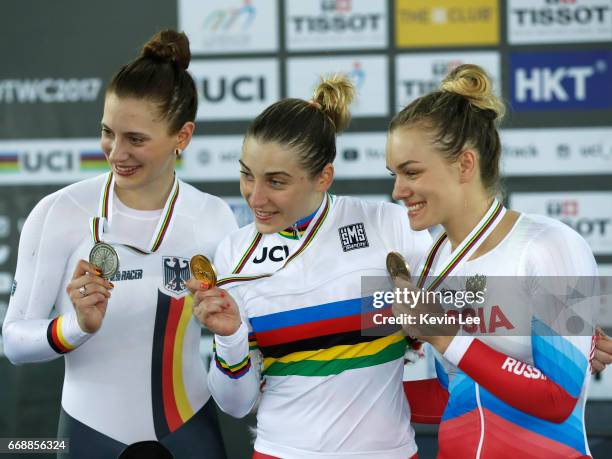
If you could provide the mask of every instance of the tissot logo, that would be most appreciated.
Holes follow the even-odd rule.
[[[511,73],[513,77],[511,81],[511,92],[513,99],[513,105],[516,110],[592,108],[611,108],[612,104],[612,52],[604,51],[583,51],[585,52],[543,53],[517,53],[511,56]]]
[[[382,14],[371,13],[367,14],[353,13],[351,0],[321,0],[321,9],[322,15],[314,16],[297,15],[292,17],[291,21],[297,33],[316,32],[335,32],[350,31],[379,30]]]
[[[350,251],[356,249],[364,248],[369,246],[363,222],[355,224],[349,225],[339,228],[340,241],[344,252]]]
[[[515,193],[510,196],[510,207],[522,212],[536,214],[542,214],[561,221],[573,229],[587,241],[595,255],[612,255],[612,208],[610,204],[612,200],[612,193],[605,191],[600,192],[568,192],[546,193]]]
[[[579,0],[571,1],[549,0],[508,0],[508,19],[509,41],[513,43],[535,43],[605,41],[612,39],[612,5],[609,0]]]
[[[287,5],[286,28],[288,49],[317,49],[377,47],[384,46],[386,42],[386,2],[373,2],[369,0],[314,0],[306,2],[302,0],[288,0]]]
[[[51,78],[44,79],[27,79],[23,80],[11,79],[0,80],[0,103],[63,103],[92,102],[97,100],[102,84],[102,80],[98,78],[72,79]]]

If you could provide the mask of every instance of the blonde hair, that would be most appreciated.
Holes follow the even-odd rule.
[[[499,122],[503,117],[505,113],[505,107],[503,103],[493,92],[492,84],[487,74],[481,67],[471,64],[464,64],[452,70],[442,82],[440,87],[442,91],[460,95],[468,99],[472,106],[484,111],[488,110],[496,114],[495,120]]]
[[[351,118],[349,110],[349,107],[355,96],[355,87],[346,75],[335,74],[327,78],[321,78],[320,82],[314,92],[312,101],[318,104],[323,112],[328,116],[334,125],[337,133],[341,132],[348,127]]]
[[[498,134],[497,127],[505,112],[504,104],[493,92],[491,82],[485,71],[477,65],[464,64],[451,71],[441,84],[440,89],[431,92],[415,100],[395,115],[390,124],[389,131],[391,132],[398,128],[418,125],[428,130],[431,135],[433,145],[446,158],[451,161],[455,161],[466,147],[473,148],[478,152],[480,160],[480,177],[484,187],[493,195],[501,192],[500,177],[501,142]]]

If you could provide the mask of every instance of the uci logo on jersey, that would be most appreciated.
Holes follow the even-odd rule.
[[[364,224],[362,223],[354,223],[356,224],[349,225],[339,228],[339,235],[343,251],[346,252],[357,249],[368,247],[369,245],[366,234]]]
[[[283,260],[288,257],[289,251],[287,244],[282,246],[276,246],[268,248],[269,247],[263,247],[261,254],[257,256],[253,259],[253,263],[258,264],[262,263],[269,259],[273,262],[279,262]]]

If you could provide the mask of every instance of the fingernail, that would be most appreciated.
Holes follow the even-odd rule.
[[[204,289],[208,289],[209,285],[207,282],[201,282],[201,288]]]
[[[108,284],[110,289],[114,289],[114,285],[113,283],[109,281]]]
[[[99,277],[102,273],[102,271],[100,269],[96,268],[95,271],[95,272]]]
[[[221,293],[220,291],[220,296],[223,297],[225,297],[225,293],[222,291]]]

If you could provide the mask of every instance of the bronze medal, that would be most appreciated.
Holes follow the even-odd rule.
[[[398,277],[409,282],[411,278],[410,270],[403,256],[397,252],[389,252],[386,259],[386,264],[387,270],[391,278],[394,279]]]
[[[101,272],[101,276],[107,280],[113,277],[117,272],[119,268],[119,258],[117,253],[111,245],[103,242],[97,242],[90,251],[89,258],[89,262],[97,267]]]
[[[193,277],[198,280],[209,284],[209,288],[214,288],[217,282],[217,277],[215,269],[211,261],[206,257],[202,255],[196,255],[191,258],[190,263],[190,269]]]

